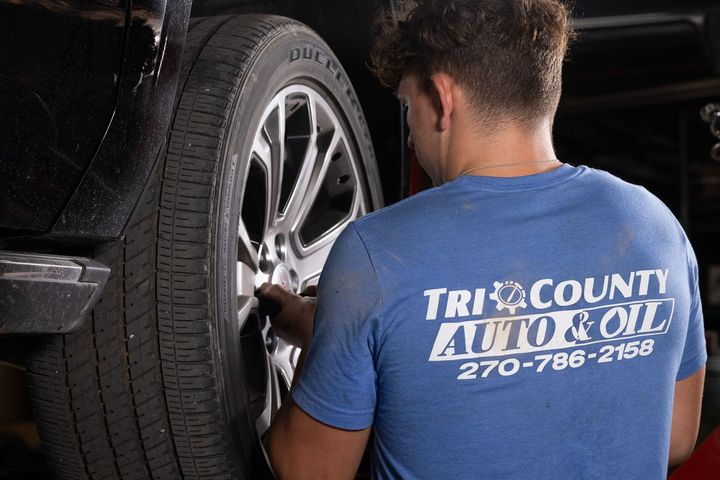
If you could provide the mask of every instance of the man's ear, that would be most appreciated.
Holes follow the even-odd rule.
[[[438,117],[438,121],[437,126],[440,131],[444,131],[449,128],[454,106],[455,108],[452,88],[454,83],[453,79],[448,75],[444,73],[435,73],[430,78],[432,96]]]

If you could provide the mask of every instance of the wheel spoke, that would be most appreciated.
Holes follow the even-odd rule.
[[[323,150],[329,142],[331,148],[337,145],[340,136],[334,132],[328,132],[321,135],[314,134],[302,166],[298,180],[289,199],[288,204],[283,220],[285,230],[289,232],[295,230],[307,215],[314,202],[325,172],[327,168],[327,162],[328,156]]]
[[[254,140],[252,148],[252,153],[256,160],[258,160],[266,171],[267,175],[270,176],[273,174],[272,169],[272,152],[270,142],[262,131]]]
[[[264,130],[269,140],[271,153],[269,170],[271,173],[267,178],[267,210],[266,229],[272,228],[279,214],[281,189],[284,171],[285,145],[285,127],[286,121],[285,114],[285,97],[280,97],[276,108],[270,115],[264,126]]]
[[[256,425],[259,435],[263,435],[269,427],[271,421],[279,409],[283,399],[280,394],[283,390],[288,391],[291,383],[300,353],[300,349],[285,343],[282,339],[277,339],[277,345],[272,355],[267,357],[268,361],[268,367],[272,373],[271,380],[268,384],[266,394],[267,402],[263,411],[256,421]],[[285,389],[280,388],[279,382],[285,383]]]
[[[255,422],[257,432],[260,437],[262,437],[268,429],[272,420],[272,419],[279,408],[280,402],[279,388],[277,375],[271,373],[269,376],[269,381],[266,388],[266,395],[265,393],[266,402],[262,412]],[[268,371],[273,373],[274,363],[272,357],[266,355],[265,360]]]
[[[309,149],[308,155],[305,160],[304,169],[308,175],[300,190],[294,192],[288,212],[288,220],[291,224],[290,231],[295,232],[307,217],[314,204],[326,174],[333,152],[343,139],[340,132],[333,130],[318,136],[313,149]]]
[[[287,382],[287,386],[290,387],[290,381],[293,377],[294,372],[296,367],[300,349],[291,345],[280,339],[278,339],[276,349],[272,356],[276,368],[280,370],[284,376],[283,381]]]
[[[253,273],[258,271],[259,267],[259,260],[256,248],[252,243],[246,227],[242,219],[239,221],[238,234],[238,254],[237,259],[248,267]]]
[[[351,219],[360,218],[368,213],[367,206],[367,202],[364,191],[362,187],[362,181],[359,175],[356,174],[357,180],[357,187],[354,194],[353,203],[351,214]]]
[[[238,294],[237,298],[238,310],[237,318],[238,322],[239,329],[241,332],[243,328],[251,311],[258,308],[258,301],[252,292],[250,295],[244,294]]]
[[[316,180],[316,160],[318,156],[319,149],[318,140],[323,137],[318,135],[317,111],[317,107],[314,101],[310,97],[307,104],[310,116],[310,137],[298,176],[288,199],[284,213],[279,220],[278,225],[282,225],[281,229],[288,233],[296,222],[303,206],[307,204],[308,200],[308,190]]]
[[[252,309],[257,309],[258,301],[254,296],[255,286],[255,273],[258,269],[252,267],[247,263],[243,261],[237,261],[236,266],[237,304],[238,308],[237,318],[239,326],[239,330],[242,330],[249,314]]]
[[[342,229],[338,228],[332,232],[317,244],[313,246],[312,251],[297,256],[294,262],[295,270],[298,276],[300,286],[300,290],[312,284],[319,276],[336,238],[341,233]]]

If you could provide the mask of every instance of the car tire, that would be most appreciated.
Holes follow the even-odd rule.
[[[158,165],[123,240],[95,248],[95,257],[113,269],[103,296],[81,332],[39,340],[27,364],[29,390],[48,465],[58,479],[261,479],[264,462],[259,440],[287,390],[297,352],[274,337],[266,319],[260,316],[252,291],[263,281],[275,281],[297,291],[315,283],[330,246],[348,222],[382,205],[378,174],[368,129],[349,79],[326,44],[307,27],[289,18],[265,15],[244,15],[193,20],[189,29],[174,116],[165,156]]]

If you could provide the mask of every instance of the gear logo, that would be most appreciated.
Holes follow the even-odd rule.
[[[489,298],[496,301],[496,306],[497,310],[507,309],[513,316],[518,308],[527,308],[527,305],[525,301],[526,295],[524,288],[519,283],[512,281],[506,281],[504,282],[494,282],[495,291],[489,295]]]

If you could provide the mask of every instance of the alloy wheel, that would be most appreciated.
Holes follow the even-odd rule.
[[[331,100],[317,87],[307,84],[294,84],[281,89],[266,106],[256,132],[245,172],[241,172],[242,184],[241,214],[238,224],[237,286],[238,322],[243,337],[261,336],[265,349],[243,348],[246,365],[259,368],[250,387],[251,408],[258,435],[264,434],[290,387],[300,351],[275,336],[268,321],[258,315],[254,292],[263,282],[270,282],[297,293],[316,283],[335,240],[350,221],[367,213],[371,207],[364,185],[362,165],[356,142]],[[264,358],[257,358],[258,350],[262,350]]]

